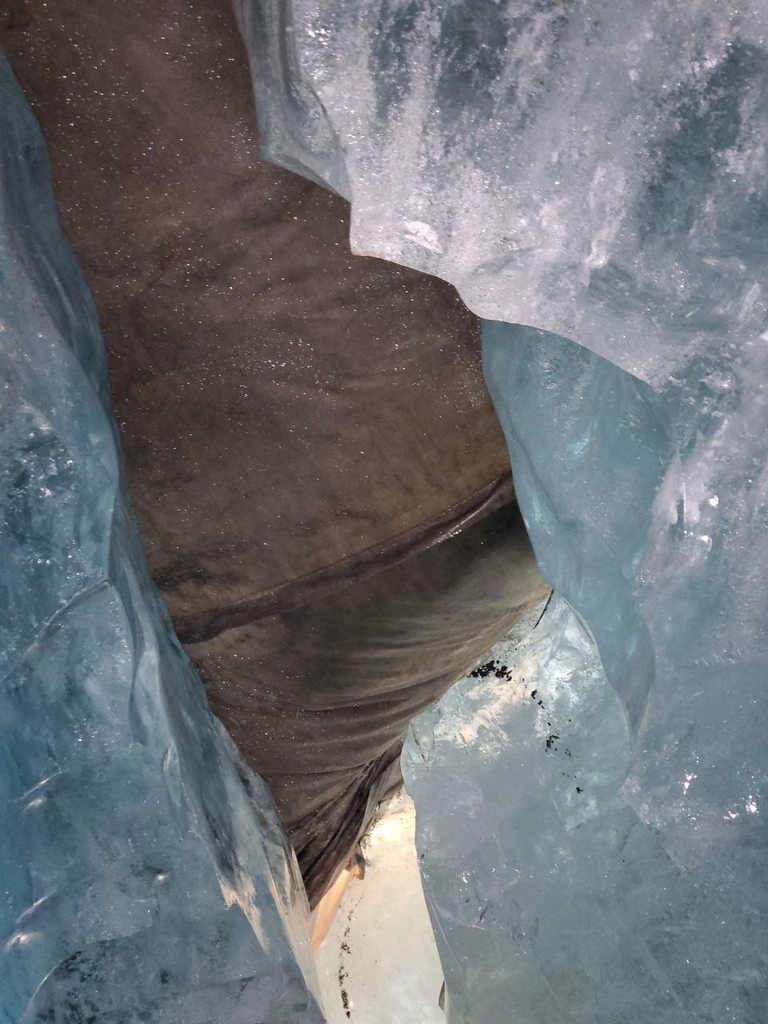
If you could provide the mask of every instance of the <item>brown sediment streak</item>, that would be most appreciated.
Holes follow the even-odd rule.
[[[260,592],[234,604],[209,610],[180,618],[173,623],[181,643],[193,644],[207,641],[226,631],[272,615],[290,611],[321,598],[337,590],[374,575],[427,550],[462,531],[515,499],[511,473],[505,475],[448,510],[444,515],[432,519],[383,543],[321,569]]]

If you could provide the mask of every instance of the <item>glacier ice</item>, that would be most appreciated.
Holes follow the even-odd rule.
[[[662,780],[645,812],[635,809],[637,755],[621,700],[607,680],[590,633],[562,598],[556,598],[534,632],[521,630],[491,651],[482,679],[469,678],[414,725],[404,761],[407,783],[418,805],[420,863],[449,993],[448,1020],[455,1024],[513,1020],[517,1024],[559,1024],[563,1022],[758,1022],[766,1018],[765,892],[755,854],[761,843],[761,823],[748,810],[754,783],[730,770],[721,794],[713,795],[713,763],[723,750],[710,742],[714,716],[696,716],[695,728],[704,734],[670,788],[658,760],[686,761],[673,739],[649,770]],[[664,790],[665,805],[685,830],[702,834],[697,849],[669,841],[670,830],[658,821],[659,793]],[[725,815],[713,805],[731,789]],[[446,778],[450,778],[451,800],[445,800]],[[760,739],[758,726],[745,739]],[[747,770],[750,756],[738,757]],[[736,861],[723,856],[730,846]]]
[[[768,10],[765,0],[726,5],[709,0],[654,0],[639,7],[630,0],[477,0],[447,4],[432,0],[234,0],[250,55],[264,153],[272,160],[331,186],[352,201],[352,250],[416,267],[453,282],[469,307],[483,318],[535,326],[576,340],[645,380],[665,379],[673,365],[691,354],[702,339],[741,347],[760,334],[765,313],[764,281],[755,273],[764,249]]]
[[[57,221],[41,134],[7,63],[0,54],[0,467],[2,511],[0,601],[0,1016],[2,1024],[109,1022],[116,1024],[229,1024],[259,1020],[322,1024],[306,933],[307,900],[270,796],[261,782],[241,764],[231,742],[208,709],[201,684],[172,632],[167,615],[149,579],[124,483],[109,402],[104,352],[91,298]]]
[[[486,678],[472,678],[415,724],[406,755],[407,782],[418,807],[420,860],[450,997],[449,1021],[492,1024],[508,1009],[521,1024],[722,1021],[759,1024],[768,1006],[768,894],[762,875],[766,847],[768,610],[762,573],[766,564],[765,418],[760,409],[762,382],[732,392],[715,368],[657,391],[572,341],[495,322],[484,326],[486,375],[510,445],[518,496],[542,570],[561,593],[534,631],[492,652]]]
[[[768,1004],[765,863],[767,540],[766,300],[768,3],[553,1],[438,3],[434,0],[235,0],[252,67],[267,155],[350,198],[353,248],[441,275],[484,317],[486,375],[512,454],[517,492],[542,569],[559,594],[538,625],[415,727],[406,767],[419,810],[422,865],[455,1024],[692,1022],[762,1024]],[[85,286],[56,225],[39,134],[4,63],[2,72],[2,302],[4,534],[0,864],[4,871],[0,1020],[250,1020],[321,1021],[301,923],[306,908],[268,796],[240,764],[213,718],[146,575],[123,483],[108,408],[101,344]]]
[[[582,2],[543,0],[442,4],[412,0],[235,0],[247,44],[267,156],[326,183],[352,201],[352,248],[423,269],[452,281],[483,322],[486,377],[510,447],[517,494],[543,572],[560,595],[497,686],[472,680],[415,728],[407,767],[419,814],[425,883],[446,973],[453,1022],[594,1022],[701,1021],[759,1024],[768,1008],[768,910],[764,880],[768,633],[767,321],[768,133],[768,4]]]

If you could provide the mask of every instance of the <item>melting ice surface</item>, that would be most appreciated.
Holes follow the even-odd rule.
[[[417,725],[407,773],[419,813],[425,884],[442,956],[454,1024],[712,1022],[763,1023],[768,1011],[768,890],[764,878],[768,768],[768,470],[768,313],[768,3],[529,0],[445,4],[418,0],[238,0],[268,156],[348,195],[353,204],[352,247],[443,276],[483,318],[486,377],[509,443],[518,495],[543,572],[561,595],[498,685],[473,680]]]
[[[0,53],[0,622],[0,1024],[99,1024],[251,1024],[257,1020],[321,1024],[305,933],[306,899],[270,797],[262,783],[239,763],[230,741],[209,711],[201,684],[179,644],[149,578],[123,482],[108,398],[103,346],[85,281],[57,223],[40,129]]]

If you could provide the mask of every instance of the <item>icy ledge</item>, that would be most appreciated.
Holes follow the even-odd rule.
[[[427,895],[446,973],[452,1023],[613,1024],[762,1024],[768,1004],[768,892],[762,878],[768,841],[764,803],[768,772],[768,400],[768,48],[768,3],[691,3],[528,0],[447,4],[417,0],[235,0],[252,67],[266,155],[334,188],[351,199],[353,249],[421,268],[453,282],[483,322],[486,378],[509,443],[518,497],[543,573],[574,611],[557,602],[501,684],[450,695],[419,733],[422,755],[409,769],[419,817]],[[572,719],[542,735],[540,698],[560,714],[573,701]],[[449,738],[439,730],[447,707],[456,723]],[[566,780],[577,760],[590,785]]]
[[[263,150],[269,159],[331,187],[352,202],[351,248],[438,275],[456,286],[468,306],[482,318],[529,325],[571,338],[648,381],[659,381],[703,343],[749,346],[765,330],[764,257],[768,83],[766,50],[768,7],[765,0],[735,5],[700,0],[684,3],[653,0],[639,7],[633,0],[485,0],[451,4],[427,0],[234,0],[251,59]]]

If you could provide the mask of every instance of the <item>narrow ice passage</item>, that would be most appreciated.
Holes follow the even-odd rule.
[[[237,0],[238,37],[229,5],[170,0],[133,6],[60,2],[4,11],[2,40],[15,69],[0,63],[0,464],[2,508],[0,694],[0,1024],[323,1022],[322,996],[309,944],[309,903],[318,901],[399,773],[400,740],[417,711],[401,763],[417,810],[417,857],[445,981],[448,1024],[648,1024],[764,1024],[768,1007],[768,892],[764,882],[768,632],[767,197],[768,4],[511,0],[450,5],[412,0]],[[262,147],[282,172],[258,163],[245,57],[254,86]],[[483,390],[476,321],[446,286],[415,271],[442,276],[482,320]],[[59,225],[38,118],[46,138],[61,215],[85,275]],[[479,667],[431,709],[435,699],[479,658]],[[113,406],[99,317],[112,358]],[[554,586],[544,617],[530,613]]]

